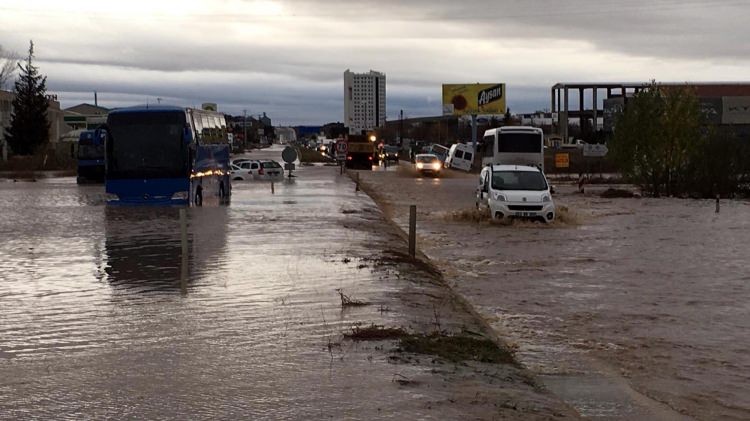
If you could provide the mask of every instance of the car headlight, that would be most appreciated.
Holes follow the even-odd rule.
[[[494,200],[503,202],[506,201],[506,197],[502,194],[500,193],[496,193],[494,197]]]
[[[440,170],[442,166],[440,163],[435,163],[434,162],[433,167],[435,170]]]
[[[416,165],[417,169],[423,169],[424,165],[423,163],[417,163]]]
[[[546,194],[542,196],[542,202],[550,202],[551,200],[550,196]]]

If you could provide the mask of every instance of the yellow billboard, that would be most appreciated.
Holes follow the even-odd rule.
[[[474,84],[442,84],[443,102],[443,115],[467,115],[490,114],[504,114],[506,109],[505,84],[499,83],[489,84],[478,83]]]

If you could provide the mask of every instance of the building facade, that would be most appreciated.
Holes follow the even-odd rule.
[[[366,73],[354,73],[347,69],[344,73],[344,123],[348,129],[350,134],[362,134],[363,131],[367,131],[384,126],[386,119],[386,77],[384,73],[373,71]]]

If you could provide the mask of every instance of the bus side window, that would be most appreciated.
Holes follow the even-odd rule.
[[[483,154],[484,157],[494,156],[495,145],[495,134],[493,134],[484,137]]]

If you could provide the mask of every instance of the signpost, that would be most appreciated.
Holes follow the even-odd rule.
[[[569,168],[570,161],[568,153],[556,153],[555,156],[555,167],[558,168]]]
[[[293,148],[287,145],[282,152],[282,159],[284,160],[285,164],[284,168],[289,171],[288,179],[293,177],[292,172],[295,168],[294,162],[297,160],[298,156],[297,151]]]

